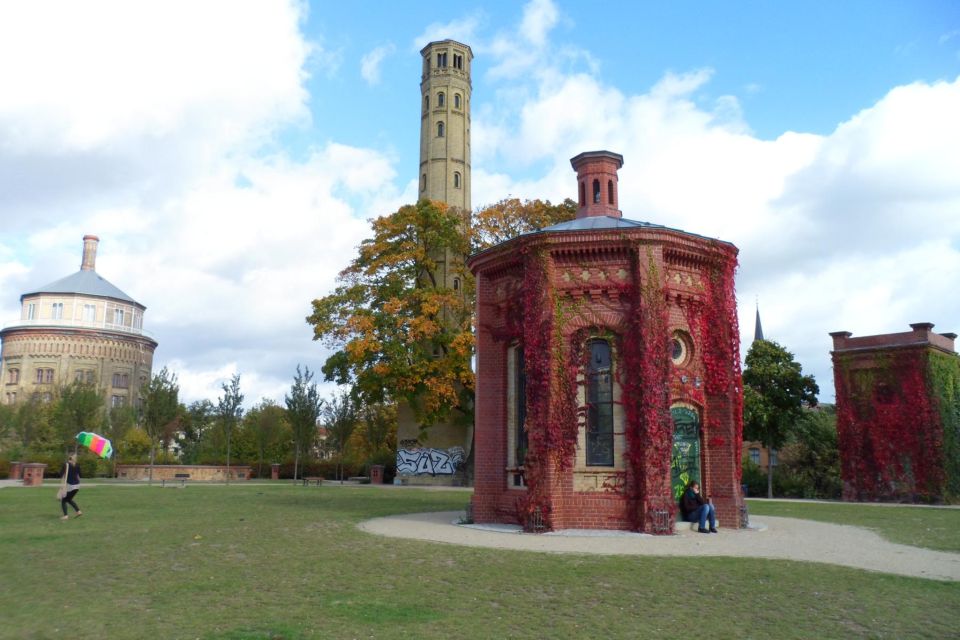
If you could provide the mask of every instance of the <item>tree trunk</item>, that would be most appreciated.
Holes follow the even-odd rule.
[[[227,453],[226,476],[226,484],[229,485],[230,477],[230,461],[231,445],[230,430],[228,430],[227,435]]]
[[[767,494],[767,499],[772,499],[773,497],[772,483],[773,471],[773,466],[771,463],[770,454],[771,448],[768,447],[768,455]]]
[[[155,460],[155,445],[151,444],[150,457],[150,463],[148,475],[148,485],[152,485],[153,473],[153,468]]]
[[[295,451],[295,464],[293,477],[294,483],[296,483],[298,476],[299,461],[300,449],[299,443],[296,444]]]

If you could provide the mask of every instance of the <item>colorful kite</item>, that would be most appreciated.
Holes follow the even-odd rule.
[[[77,434],[76,439],[80,444],[87,447],[97,455],[105,459],[110,457],[113,451],[111,441],[94,433],[88,432],[81,432]]]

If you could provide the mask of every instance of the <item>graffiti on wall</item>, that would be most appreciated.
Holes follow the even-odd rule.
[[[397,475],[452,475],[462,463],[464,458],[464,449],[458,446],[447,449],[420,448],[414,449],[398,449],[396,461]]]

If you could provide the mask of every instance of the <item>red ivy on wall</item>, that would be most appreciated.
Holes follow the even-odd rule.
[[[943,430],[929,379],[927,354],[916,350],[902,350],[898,352],[876,355],[867,368],[851,368],[853,358],[840,356],[836,361],[837,411],[838,440],[845,498],[859,500],[901,499],[932,501],[942,499],[945,482]]]

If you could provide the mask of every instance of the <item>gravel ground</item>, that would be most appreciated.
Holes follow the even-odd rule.
[[[479,547],[559,553],[614,555],[697,556],[731,556],[819,562],[899,575],[949,581],[960,581],[960,555],[887,542],[875,533],[863,528],[782,517],[762,516],[762,522],[751,523],[759,529],[739,530],[720,530],[719,534],[706,535],[685,530],[675,536],[654,536],[627,532],[567,531],[539,535],[522,533],[510,528],[473,527],[454,524],[463,516],[463,512],[437,512],[403,515],[372,519],[358,525],[361,530],[378,535]]]

